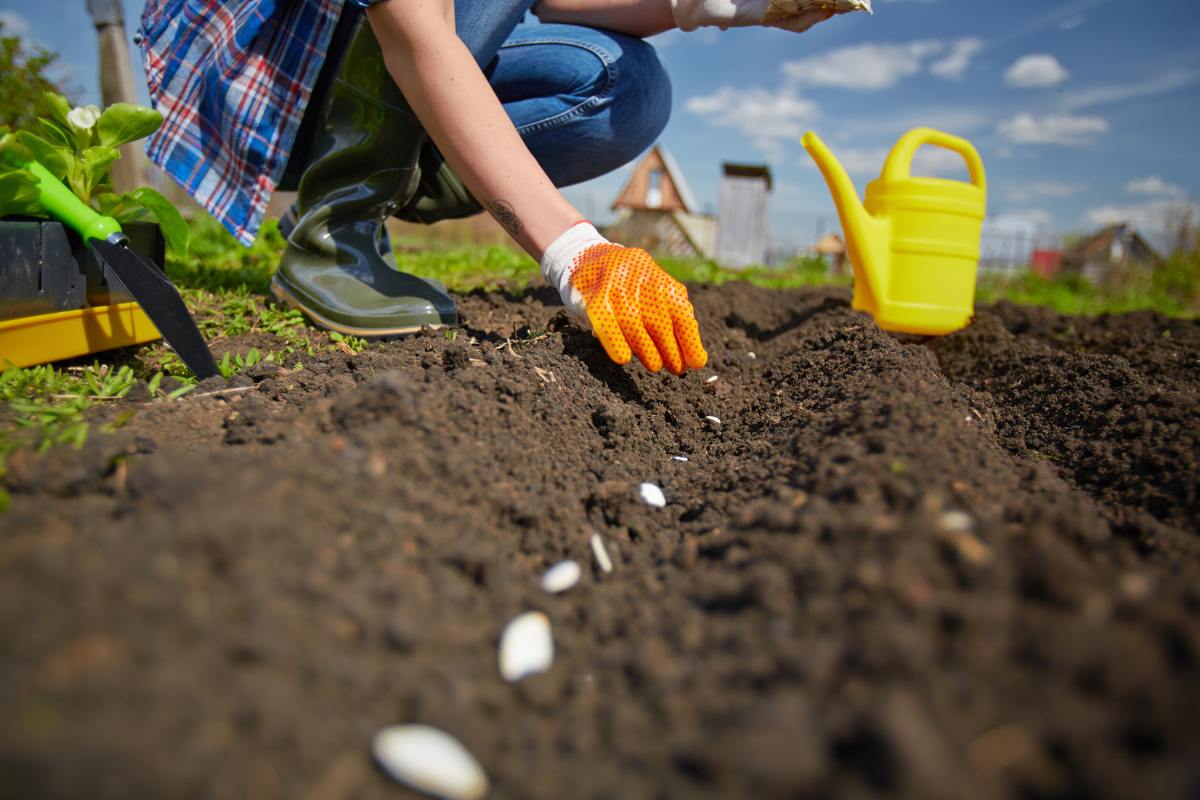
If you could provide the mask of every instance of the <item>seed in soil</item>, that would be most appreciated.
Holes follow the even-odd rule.
[[[666,506],[666,498],[661,488],[652,483],[647,482],[641,484],[639,488],[639,493],[642,500],[652,507],[661,508]]]
[[[590,542],[591,548],[596,561],[602,572],[609,573],[613,571],[613,565],[609,557],[602,539],[598,534],[592,534]]]
[[[964,512],[958,511],[947,511],[942,514],[938,521],[939,528],[944,532],[951,533],[971,531],[974,527],[974,521],[971,516]]]
[[[712,375],[705,380],[705,383],[710,384],[715,383],[720,377],[716,375]]]
[[[721,425],[721,419],[715,416],[711,415],[706,415],[704,418],[705,421],[713,425]]]
[[[577,584],[581,576],[581,568],[577,561],[571,560],[565,560],[551,567],[542,577],[542,587],[544,591],[553,594],[564,592]]]
[[[372,743],[372,753],[379,766],[395,781],[432,796],[452,800],[477,800],[486,794],[488,786],[487,777],[479,763],[457,739],[441,730],[425,725],[398,725],[385,728],[376,734]]]
[[[757,356],[755,352],[751,351],[750,350],[747,354],[747,358],[750,360],[756,360]]]
[[[679,462],[684,463],[688,462],[690,460],[685,456],[680,455],[672,456],[672,460]]]
[[[516,617],[507,624],[501,636],[499,652],[499,668],[502,676],[506,681],[515,682],[525,677],[547,671],[552,664],[554,656],[554,646],[549,620],[543,612],[526,612]]]

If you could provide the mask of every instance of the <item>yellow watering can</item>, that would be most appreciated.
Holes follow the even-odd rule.
[[[880,178],[868,184],[865,202],[860,202],[848,174],[819,137],[811,131],[805,134],[801,143],[814,158],[831,189],[845,233],[847,245],[855,272],[853,308],[870,313],[884,330],[931,335],[947,334],[965,327],[972,317],[986,201],[986,178],[982,160],[970,141],[930,128],[916,128],[903,136],[889,155]],[[944,147],[962,156],[968,168],[972,183],[911,175],[912,162],[918,148],[926,144]]]

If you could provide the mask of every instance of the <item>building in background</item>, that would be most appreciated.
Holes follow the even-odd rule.
[[[766,165],[724,163],[723,168],[724,175],[720,191],[716,243],[716,259],[721,266],[737,269],[766,262],[768,234],[767,221],[767,205],[772,186],[770,171]]]
[[[695,200],[682,173],[666,149],[656,144],[640,162],[612,206],[617,215],[617,221],[605,228],[606,237],[630,246],[640,247],[652,252],[681,258],[696,257],[709,259],[713,257],[716,234],[716,221],[712,216],[698,213]]]
[[[1062,256],[1061,270],[1062,274],[1078,274],[1097,284],[1120,283],[1130,267],[1137,265],[1151,266],[1161,261],[1161,257],[1130,224],[1116,224],[1107,227],[1083,239]]]
[[[840,236],[834,233],[828,233],[813,246],[812,253],[825,261],[830,274],[835,275],[841,275],[845,273],[848,262],[847,248]]]

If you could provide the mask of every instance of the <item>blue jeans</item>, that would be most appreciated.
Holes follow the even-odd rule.
[[[581,26],[555,24],[533,25],[520,24],[533,0],[455,0],[457,34],[472,52],[530,151],[557,186],[567,186],[601,176],[633,160],[653,144],[667,123],[671,107],[670,81],[652,46],[638,38]]]

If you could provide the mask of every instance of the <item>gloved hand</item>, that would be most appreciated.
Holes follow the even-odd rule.
[[[673,374],[682,374],[687,366],[697,370],[707,364],[707,354],[702,345],[693,306],[688,300],[686,288],[660,268],[645,250],[625,247],[609,242],[589,223],[585,221],[576,224],[558,237],[545,252],[541,261],[542,272],[548,282],[558,290],[569,313],[594,332],[613,361],[624,365],[635,354],[648,370],[655,373],[664,366]]]
[[[680,30],[691,31],[703,26],[714,26],[722,28],[755,26],[759,25],[780,28],[795,32],[802,32],[816,24],[838,14],[862,10],[872,13],[871,0],[671,0],[672,13]]]

